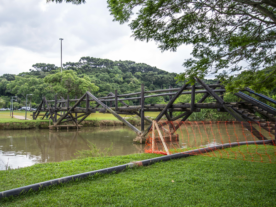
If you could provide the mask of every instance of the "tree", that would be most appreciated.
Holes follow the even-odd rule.
[[[274,70],[275,70],[276,66],[272,67],[270,67],[263,70],[257,71],[256,72],[250,71],[243,71],[236,77],[231,77],[227,79],[228,85],[227,83],[226,89],[229,91],[237,92],[237,91],[241,90],[249,85],[251,86],[250,88],[255,91],[264,93],[269,96],[271,94],[275,94],[275,91],[271,90],[272,89],[276,89],[275,87],[276,83],[276,79],[275,75],[267,75],[272,73],[270,72]]]
[[[6,89],[8,82],[5,78],[1,79],[0,80],[0,95],[5,95],[6,91]]]
[[[210,73],[217,73],[222,69],[226,69],[229,74],[247,69],[256,74],[257,71],[276,64],[276,54],[275,50],[276,36],[276,0],[167,0],[107,0],[111,14],[114,16],[114,20],[123,23],[128,22],[131,18],[136,8],[140,9],[129,25],[132,31],[135,39],[148,41],[152,40],[159,43],[159,47],[162,51],[169,50],[175,51],[180,45],[187,44],[193,45],[192,58],[186,60],[183,64],[187,70],[182,74],[178,76],[178,80],[188,79],[189,82],[194,83],[194,76],[201,78]],[[66,0],[67,3],[75,3],[80,4],[86,2],[83,0]],[[266,77],[275,77],[276,70]],[[64,0],[47,0],[61,3]],[[251,86],[255,81],[247,83],[247,86]],[[263,86],[269,88],[266,81]],[[258,79],[259,75],[253,76]]]
[[[71,70],[67,70],[60,73],[58,73],[46,76],[44,79],[44,82],[49,85],[48,86],[50,90],[51,90],[59,96],[67,97],[67,94],[71,96],[79,96],[83,95],[86,91],[94,92],[98,91],[99,88],[93,83],[92,84],[88,76],[84,75],[82,79],[78,77],[76,72]]]
[[[0,97],[0,108],[1,108],[6,104],[5,100]]]
[[[53,64],[37,63],[31,66],[37,71],[49,72],[53,70],[56,70],[58,67]],[[33,71],[31,68],[30,71]]]
[[[3,76],[2,77],[7,80],[10,81],[15,80],[15,75],[11,74],[3,74]]]
[[[5,91],[23,98],[24,101],[27,94],[33,94],[32,96],[32,100],[36,102],[40,102],[42,96],[46,96],[46,97],[50,98],[49,90],[47,90],[47,84],[44,83],[43,79],[41,79],[34,77],[27,77],[15,76],[15,80],[8,83],[7,86],[7,91]]]

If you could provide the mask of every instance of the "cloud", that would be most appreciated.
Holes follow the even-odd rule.
[[[63,62],[73,62],[77,61],[84,56],[90,56],[115,60],[132,60],[136,62],[142,62],[172,72],[179,72],[183,71],[182,62],[190,56],[191,47],[183,46],[179,48],[177,52],[167,52],[161,53],[154,42],[145,42],[135,41],[127,24],[121,25],[117,22],[112,21],[113,17],[109,13],[106,1],[100,0],[87,1],[86,4],[81,5],[46,3],[46,0],[0,0],[0,9],[0,74],[9,73],[17,74],[24,71],[28,71],[33,64],[42,62],[60,65],[60,37],[64,38],[63,45]]]

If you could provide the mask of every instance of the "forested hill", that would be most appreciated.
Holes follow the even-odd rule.
[[[76,78],[84,78],[92,83],[100,89],[94,91],[94,94],[98,97],[106,96],[110,92],[117,90],[119,94],[140,91],[142,82],[145,86],[145,90],[153,90],[162,88],[177,87],[181,86],[184,83],[179,83],[177,84],[175,79],[176,73],[170,73],[143,63],[136,63],[133,61],[115,61],[104,59],[89,57],[82,57],[79,62],[68,62],[63,65],[63,70],[72,71],[72,70],[76,72]],[[38,63],[33,65],[29,72],[24,72],[17,75],[7,74],[0,76],[0,97],[6,101],[6,107],[9,102],[10,96],[17,95],[23,101],[18,103],[23,103],[26,94],[33,94],[32,98],[32,102],[39,103],[42,96],[46,96],[48,98],[53,98],[53,87],[50,87],[45,81],[49,75],[60,73],[60,68],[52,64]]]
[[[136,63],[133,61],[114,61],[106,59],[95,58],[91,57],[82,57],[79,62],[69,62],[63,65],[68,70],[75,70],[79,75],[84,74],[88,75],[93,83],[99,87],[98,96],[102,96],[106,95],[110,91],[118,90],[118,93],[126,93],[140,90],[141,84],[143,82],[147,90],[151,90],[163,88],[168,88],[169,86],[176,87],[177,85],[175,79],[176,73],[170,73],[166,71],[148,65],[144,63]]]

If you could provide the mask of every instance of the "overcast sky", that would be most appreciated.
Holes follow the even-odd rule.
[[[44,0],[0,0],[0,75],[7,73],[16,74],[29,70],[36,63],[51,63],[60,66],[60,43],[59,38],[64,38],[63,43],[63,63],[68,62],[75,62],[84,56],[89,56],[114,60],[131,60],[140,63],[145,63],[170,72],[174,72],[178,73],[184,70],[182,64],[186,58],[190,57],[191,47],[187,46],[180,47],[177,52],[161,52],[157,47],[156,42],[148,42],[135,41],[131,35],[131,31],[127,24],[121,25],[117,22],[112,21],[113,19],[108,10],[106,0],[90,0],[85,4],[81,5],[48,3]]]

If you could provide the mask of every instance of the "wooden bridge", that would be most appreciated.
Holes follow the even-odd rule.
[[[96,112],[105,113],[111,113],[118,119],[135,132],[137,136],[134,141],[142,144],[145,140],[145,137],[150,130],[152,121],[144,116],[144,112],[161,112],[154,120],[158,123],[163,116],[167,118],[169,126],[168,135],[172,136],[181,125],[172,126],[173,122],[177,120],[185,121],[193,112],[198,112],[202,109],[216,109],[221,112],[227,112],[233,116],[236,120],[245,122],[245,127],[250,127],[254,135],[260,139],[267,139],[256,128],[252,130],[252,126],[246,124],[249,121],[259,123],[266,130],[275,134],[276,109],[242,92],[235,93],[242,101],[240,102],[228,103],[224,102],[223,95],[225,91],[224,87],[218,83],[216,84],[208,85],[198,78],[195,78],[198,85],[189,86],[188,84],[184,84],[181,88],[177,88],[163,89],[151,91],[144,91],[144,87],[142,83],[140,92],[125,94],[109,93],[108,96],[98,98],[88,91],[79,98],[71,99],[67,95],[67,99],[62,98],[58,100],[56,94],[54,100],[47,100],[44,96],[36,111],[33,114],[33,119],[37,119],[39,115],[44,120],[45,116],[49,116],[49,120],[53,120],[53,125],[49,128],[76,127],[80,127],[81,122],[91,114]],[[141,130],[138,129],[119,115],[124,114],[138,115],[141,119]],[[169,104],[153,104],[145,105],[145,99],[160,96],[170,96]],[[185,94],[191,94],[191,103],[174,103],[179,96]],[[246,89],[246,91],[255,95],[269,102],[276,104],[276,101],[261,94],[256,93],[252,90]],[[140,105],[136,106],[130,106],[123,101],[128,100],[136,100],[140,100]],[[217,101],[213,103],[203,103],[210,96]],[[196,92],[202,94],[202,97],[196,104],[195,99]],[[149,122],[150,126],[145,130],[144,126],[145,121]],[[173,112],[183,112],[179,115],[173,117]],[[255,112],[261,113],[261,117],[256,116]],[[96,106],[89,106],[93,102]],[[39,112],[46,112],[42,116]],[[120,102],[122,106],[117,106]],[[73,124],[68,125],[69,121]],[[115,103],[114,107],[111,106]],[[110,104],[104,104],[108,102]]]

